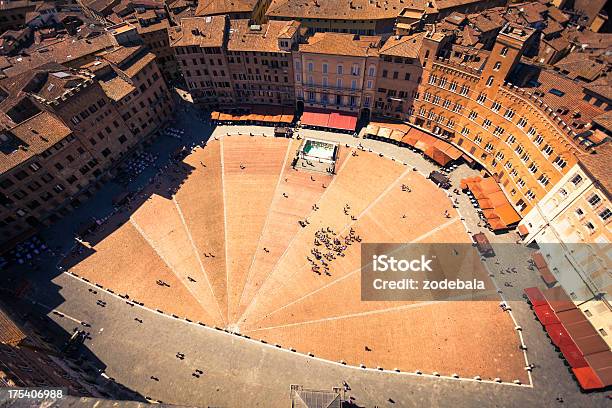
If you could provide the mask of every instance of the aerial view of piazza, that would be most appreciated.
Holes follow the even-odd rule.
[[[127,407],[277,408],[502,407],[612,407],[612,23],[603,0],[0,0],[0,408]]]

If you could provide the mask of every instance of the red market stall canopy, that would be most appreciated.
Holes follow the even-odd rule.
[[[319,109],[310,109],[304,111],[300,120],[302,125],[315,127],[337,129],[339,130],[354,131],[357,123],[357,115],[352,113],[340,112],[335,112]]]
[[[463,156],[462,152],[451,144],[428,134],[416,128],[411,127],[407,133],[401,138],[402,142],[411,146],[423,152],[427,156],[441,166],[445,166],[451,162],[458,159]]]
[[[532,257],[533,258],[533,262],[538,270],[543,281],[549,286],[551,286],[558,282],[557,280],[548,267],[545,260],[543,255],[539,252],[535,252]],[[522,228],[522,225],[518,226]]]
[[[525,288],[524,291],[529,301],[532,305],[533,306],[547,305],[547,303],[542,292],[539,288],[535,287],[531,287],[529,288]]]
[[[544,326],[553,344],[560,349],[564,357],[572,369],[582,389],[587,390],[604,388],[612,385],[612,352],[607,344],[591,324],[581,310],[576,307],[569,297],[560,286],[542,291],[537,288],[526,288],[524,292],[531,303],[538,319]],[[541,260],[537,259],[536,265],[541,264]]]
[[[536,315],[541,323],[545,326],[553,324],[559,324],[560,322],[553,310],[552,310],[548,304],[541,304],[543,305],[534,306],[533,308]]]
[[[265,105],[248,105],[240,107],[240,111],[225,112],[211,111],[211,120],[225,122],[258,122],[275,124],[280,123],[289,123],[293,122],[293,112],[291,108],[285,107]]]
[[[493,231],[503,230],[519,222],[521,218],[507,198],[495,180],[491,177],[485,178],[475,177],[461,179],[460,186],[462,190],[469,189],[477,201]]]
[[[562,287],[559,286],[543,291],[543,294],[547,302],[556,314],[568,310],[576,309],[576,307]]]
[[[582,389],[585,390],[593,390],[605,388],[605,384],[594,369],[589,366],[585,366],[587,367],[571,368]]]
[[[337,129],[350,131],[354,131],[356,127],[357,123],[357,115],[338,112],[332,112],[329,117],[329,121],[327,127]]]
[[[373,121],[368,124],[365,131],[367,135],[372,136],[389,139],[396,141],[402,141],[402,139],[407,133],[411,129],[408,125],[403,123],[387,122],[379,122]]]

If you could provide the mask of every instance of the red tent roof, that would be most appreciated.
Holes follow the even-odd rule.
[[[575,309],[576,307],[562,287],[558,286],[550,289],[545,290],[543,293],[546,300],[549,304],[552,309],[557,313],[567,310]]]
[[[310,110],[308,111],[304,111],[300,120],[302,124],[310,126],[327,127],[330,115],[331,114],[316,110]]]
[[[582,389],[586,390],[597,389],[603,388],[605,385],[596,373],[592,368],[587,366],[588,367],[581,367],[572,369]]]
[[[561,322],[548,304],[541,304],[543,305],[534,306],[534,311],[542,325],[546,326],[552,324],[558,324]]]
[[[572,368],[585,367],[589,365],[576,345],[572,343],[568,343],[560,345],[560,349],[564,357]]]
[[[552,342],[557,346],[559,346],[562,344],[574,344],[569,334],[562,324],[548,324],[545,328],[550,337]]]
[[[329,122],[327,123],[327,127],[343,130],[355,130],[357,122],[357,115],[338,112],[334,112],[329,115]]]
[[[524,292],[527,296],[529,300],[534,307],[536,306],[543,305],[547,305],[547,303],[542,292],[539,288],[535,287],[529,287],[531,288],[526,288],[525,287]]]

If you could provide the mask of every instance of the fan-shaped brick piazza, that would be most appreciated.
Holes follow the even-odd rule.
[[[300,145],[299,140],[265,137],[229,136],[213,140],[189,155],[180,166],[189,169],[175,192],[168,189],[181,173],[170,170],[159,174],[142,195],[143,199],[120,222],[108,221],[117,228],[103,230],[101,237],[91,239],[91,254],[70,259],[70,271],[140,302],[150,308],[235,331],[334,361],[345,360],[347,364],[415,371],[495,379],[528,381],[524,368],[525,362],[511,317],[500,309],[497,301],[363,302],[360,298],[360,245],[350,245],[343,256],[330,263],[330,275],[313,273],[308,262],[315,232],[326,227],[343,236],[352,229],[366,242],[434,242],[467,243],[471,240],[446,194],[410,167],[370,152],[340,147],[335,176],[293,169],[290,165]],[[402,190],[402,183],[411,187],[410,194]],[[299,226],[299,220],[309,220],[305,227]]]

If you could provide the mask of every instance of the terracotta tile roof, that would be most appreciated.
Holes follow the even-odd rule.
[[[118,101],[125,97],[136,89],[134,86],[123,79],[119,75],[107,81],[100,81],[100,84],[105,93],[113,100]]]
[[[423,38],[426,34],[424,32],[411,35],[399,37],[391,36],[381,47],[379,51],[379,55],[386,55],[410,58],[417,58],[421,47]]]
[[[469,19],[477,29],[482,32],[487,32],[498,29],[501,29],[502,25],[501,23],[497,22],[491,20],[485,16],[480,16]]]
[[[237,13],[249,13],[253,11],[257,4],[257,0],[199,0],[195,13],[195,16],[206,16],[226,14]]]
[[[361,57],[377,56],[379,51],[377,45],[380,41],[381,37],[377,36],[358,36],[353,34],[333,33],[325,32],[327,33],[316,33],[308,39],[307,44],[300,44],[299,50],[305,53],[326,54]]]
[[[565,34],[567,39],[582,47],[586,50],[608,50],[612,48],[612,35],[605,33],[595,33],[589,30],[578,31],[576,30],[566,30]]]
[[[593,122],[604,128],[610,132],[612,133],[612,111],[609,111],[604,113],[593,118]]]
[[[561,37],[557,37],[549,40],[545,39],[541,40],[553,49],[557,51],[561,51],[567,49],[570,45],[570,44],[565,38]],[[542,52],[542,50],[539,51]]]
[[[53,100],[61,96],[72,89],[81,84],[87,79],[81,76],[71,74],[69,71],[65,72],[61,71],[48,74],[46,81],[42,87],[37,93],[38,95],[46,100]]]
[[[159,22],[154,23],[144,26],[137,22],[133,24],[135,24],[138,32],[141,33],[147,33],[164,30],[168,30],[170,26],[168,21],[164,19]]]
[[[459,25],[465,22],[466,18],[467,18],[465,14],[460,13],[456,12],[454,12],[444,18],[444,21],[454,25]]]
[[[181,24],[180,31],[176,31],[173,35],[173,41],[171,41],[171,46],[189,46],[212,47],[222,47],[224,41],[226,29],[226,16],[212,16],[210,17],[199,17],[185,18],[181,19]]]
[[[548,15],[553,19],[559,23],[563,24],[569,21],[569,17],[559,9],[557,7],[553,6],[549,6],[548,9]]]
[[[5,69],[5,73],[9,76],[15,75],[45,64],[51,61],[59,63],[68,63],[79,58],[98,53],[103,50],[112,48],[115,44],[114,40],[110,34],[104,34],[95,37],[81,40],[71,38],[61,39],[55,39],[51,42],[47,42],[41,45],[32,47],[27,50],[27,56],[14,57],[9,59],[13,67]]]
[[[154,61],[156,57],[154,54],[149,52],[141,57],[132,64],[126,67],[122,67],[121,69],[127,76],[131,78],[138,74],[141,70]]]
[[[20,343],[26,336],[6,313],[0,308],[0,344],[6,344],[14,346]]]
[[[548,20],[547,21],[547,26],[542,31],[545,35],[549,36],[553,34],[562,32],[563,30],[563,26],[554,20],[550,19]]]
[[[593,93],[601,96],[611,101],[612,101],[612,81],[609,77],[605,77],[586,85],[585,88],[586,89]]]
[[[403,4],[403,0],[365,0],[273,0],[268,9],[266,15],[271,17],[306,18],[310,18],[330,20],[368,20],[395,19],[407,5]]]
[[[612,111],[608,111],[608,112],[602,114],[593,118],[593,122],[597,124],[605,129],[609,132],[612,133]]]
[[[71,130],[58,118],[45,110],[27,120],[10,129],[11,133],[20,140],[27,149],[19,148],[10,153],[0,153],[0,172],[5,172],[34,156],[41,153],[59,141],[71,134]]]
[[[573,52],[566,57],[554,64],[554,67],[560,69],[560,70],[569,72],[571,77],[580,77],[590,81],[597,79],[600,76],[605,73],[606,69],[605,65],[596,62],[590,59],[588,54]]]
[[[434,6],[439,10],[443,10],[448,8],[452,8],[462,6],[469,5],[473,3],[478,3],[481,1],[479,0],[433,0]]]
[[[111,63],[116,65],[120,65],[131,58],[135,56],[142,48],[141,46],[135,46],[125,47],[121,46],[116,48],[111,51],[103,53],[102,56],[103,58]]]
[[[550,107],[555,111],[565,109],[569,111],[565,114],[561,114],[557,113],[563,120],[577,132],[584,131],[573,124],[589,124],[594,117],[601,115],[605,110],[590,103],[583,100],[583,88],[586,83],[567,78],[551,71],[541,71],[537,80],[540,84],[536,89],[544,94],[540,98]],[[552,89],[563,92],[560,96],[550,92]],[[576,118],[573,117],[574,112],[578,112],[580,116]]]
[[[282,34],[284,39],[293,29],[293,34],[297,28],[294,21],[289,22],[273,20],[269,20],[267,24],[260,25],[258,30],[250,30],[249,20],[245,19],[239,20],[231,20],[227,47],[228,51],[248,51],[271,52],[289,52],[279,49],[278,37]]]
[[[460,37],[461,38],[459,42],[461,45],[468,46],[476,46],[478,43],[480,38],[481,32],[469,26],[465,26],[462,31]]]
[[[612,177],[610,177],[610,163],[612,163],[612,143],[608,142],[596,148],[594,153],[578,155],[578,160],[581,166],[596,180],[606,189],[609,196],[612,192]]]

